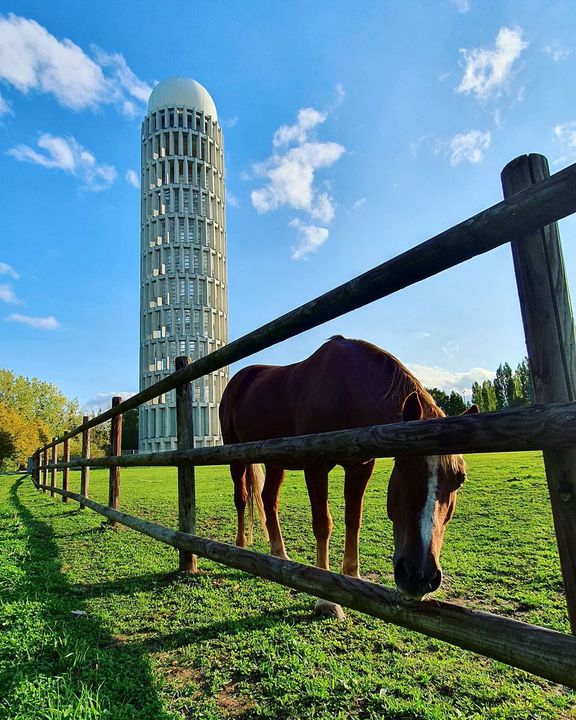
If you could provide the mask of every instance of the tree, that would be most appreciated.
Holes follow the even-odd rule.
[[[449,396],[446,413],[448,415],[459,415],[463,413],[466,409],[466,404],[462,395],[456,392],[457,391],[452,391]]]
[[[428,391],[432,396],[437,405],[443,410],[446,415],[455,415],[460,414],[466,410],[466,403],[461,395],[455,391],[452,391],[450,395],[443,391],[437,388],[427,388]]]
[[[139,438],[139,408],[134,408],[123,414],[122,441],[122,447],[126,450],[138,450]]]
[[[27,460],[39,446],[45,444],[49,439],[48,429],[38,420],[28,420],[19,412],[0,402],[0,467],[4,470],[17,469],[20,465],[25,464]]]
[[[436,404],[448,415],[447,409],[449,401],[449,397],[447,393],[435,387],[436,388],[427,388],[427,390],[433,398]]]
[[[515,372],[519,394],[522,401],[521,405],[530,405],[534,403],[534,394],[530,371],[527,357],[525,357],[521,363],[517,367]]]
[[[75,426],[81,423],[82,416],[78,401],[68,399],[55,384],[45,382],[35,378],[28,378],[21,375],[17,376],[9,370],[0,369],[0,401],[6,407],[14,410],[27,420],[31,421],[35,420],[43,424],[48,430],[51,436],[60,435]]]
[[[491,380],[486,380],[482,383],[481,390],[482,402],[480,406],[482,412],[493,412],[498,408],[498,404],[494,384]]]

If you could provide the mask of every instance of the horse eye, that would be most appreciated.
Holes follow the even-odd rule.
[[[462,472],[457,472],[454,477],[454,483],[453,481],[454,490],[456,490],[460,488],[463,484],[466,478],[466,474]]]

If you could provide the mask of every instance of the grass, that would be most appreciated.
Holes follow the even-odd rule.
[[[313,598],[200,559],[201,573],[190,578],[174,574],[176,551],[128,530],[110,531],[101,526],[102,517],[34,490],[28,477],[4,474],[0,481],[0,718],[15,720],[52,718],[139,720],[242,718],[328,719],[361,718],[478,718],[576,718],[576,694],[531,675],[349,610],[345,623],[312,617]],[[448,531],[442,558],[446,579],[437,597],[561,630],[568,630],[562,586],[541,457],[535,453],[470,456],[468,479]],[[368,489],[361,549],[362,575],[390,586],[392,542],[385,501],[390,461],[380,461]],[[122,470],[122,509],[170,526],[176,525],[175,471],[171,469]],[[232,542],[235,534],[235,516],[227,470],[220,468],[198,470],[198,528],[203,535]],[[282,494],[281,515],[288,552],[294,559],[310,563],[315,559],[309,507],[302,475],[289,472]],[[336,470],[331,481],[332,509],[336,524],[333,543],[333,568],[341,563],[343,535],[342,476]],[[91,496],[103,503],[107,497],[107,473],[91,472]],[[255,549],[267,549],[257,532]],[[74,473],[71,486],[77,490],[80,481]]]

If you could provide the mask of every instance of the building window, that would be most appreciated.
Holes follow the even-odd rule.
[[[187,271],[190,269],[190,250],[186,248],[185,250],[184,248],[184,270]]]
[[[192,211],[195,215],[199,213],[199,195],[198,191],[194,190],[193,189],[192,196]]]
[[[179,218],[179,238],[181,243],[183,243],[185,239],[185,235],[184,220],[183,218]]]
[[[184,309],[184,330],[185,334],[186,334],[190,333],[190,326],[191,312],[189,308]]]
[[[169,240],[173,242],[176,238],[175,227],[175,220],[174,218],[170,218],[169,223],[170,221],[169,230]]]
[[[183,192],[183,205],[184,213],[188,213],[189,211],[189,189],[184,189]]]
[[[185,300],[185,281],[184,279],[180,279],[179,284],[179,297],[181,302]]]
[[[188,280],[189,298],[189,302],[192,304],[196,303],[195,292],[194,282],[193,278]]]
[[[188,242],[193,243],[195,235],[194,230],[194,221],[190,218],[188,221]]]
[[[179,340],[179,354],[180,356],[184,356],[186,353],[186,342],[185,340],[181,340],[180,342]]]

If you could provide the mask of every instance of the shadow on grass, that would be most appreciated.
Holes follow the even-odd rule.
[[[107,716],[115,720],[142,719],[167,720],[174,717],[164,709],[150,663],[149,654],[161,650],[170,650],[219,637],[237,635],[275,626],[281,623],[299,624],[318,621],[312,614],[310,598],[303,596],[289,612],[284,609],[189,627],[183,627],[171,633],[159,634],[150,625],[145,636],[120,639],[105,631],[98,619],[90,615],[88,601],[93,598],[115,595],[129,596],[157,589],[159,593],[175,584],[192,585],[198,582],[238,581],[259,583],[259,579],[250,577],[235,569],[217,568],[192,576],[175,573],[147,573],[113,581],[81,584],[71,584],[62,571],[58,553],[57,539],[61,542],[70,536],[85,536],[87,540],[101,530],[97,528],[82,528],[69,533],[52,528],[52,520],[79,514],[73,506],[64,511],[48,497],[38,497],[34,515],[20,498],[24,476],[14,481],[8,494],[14,513],[6,516],[11,519],[17,518],[27,543],[25,575],[9,599],[38,602],[53,640],[34,648],[34,653],[4,676],[0,670],[0,682],[4,698],[9,699],[23,678],[30,684],[38,683],[43,678],[61,677],[69,687],[68,696],[80,698],[88,692],[94,694]],[[87,612],[87,615],[72,615],[73,611]]]
[[[174,717],[165,711],[159,698],[146,649],[137,644],[114,645],[113,638],[102,629],[98,620],[90,615],[73,615],[72,611],[85,612],[83,602],[62,573],[53,531],[49,524],[38,519],[24,505],[19,496],[25,476],[20,476],[13,482],[9,494],[9,499],[23,527],[27,545],[24,574],[14,594],[20,602],[39,604],[41,608],[41,619],[45,624],[46,630],[34,645],[34,652],[27,654],[23,653],[15,663],[1,663],[6,670],[0,673],[3,699],[8,700],[24,686],[40,684],[44,678],[61,678],[57,697],[79,702],[88,695],[94,697],[107,716],[116,720],[132,718],[163,720]],[[76,707],[70,716],[80,716]],[[70,712],[69,704],[64,712]]]

